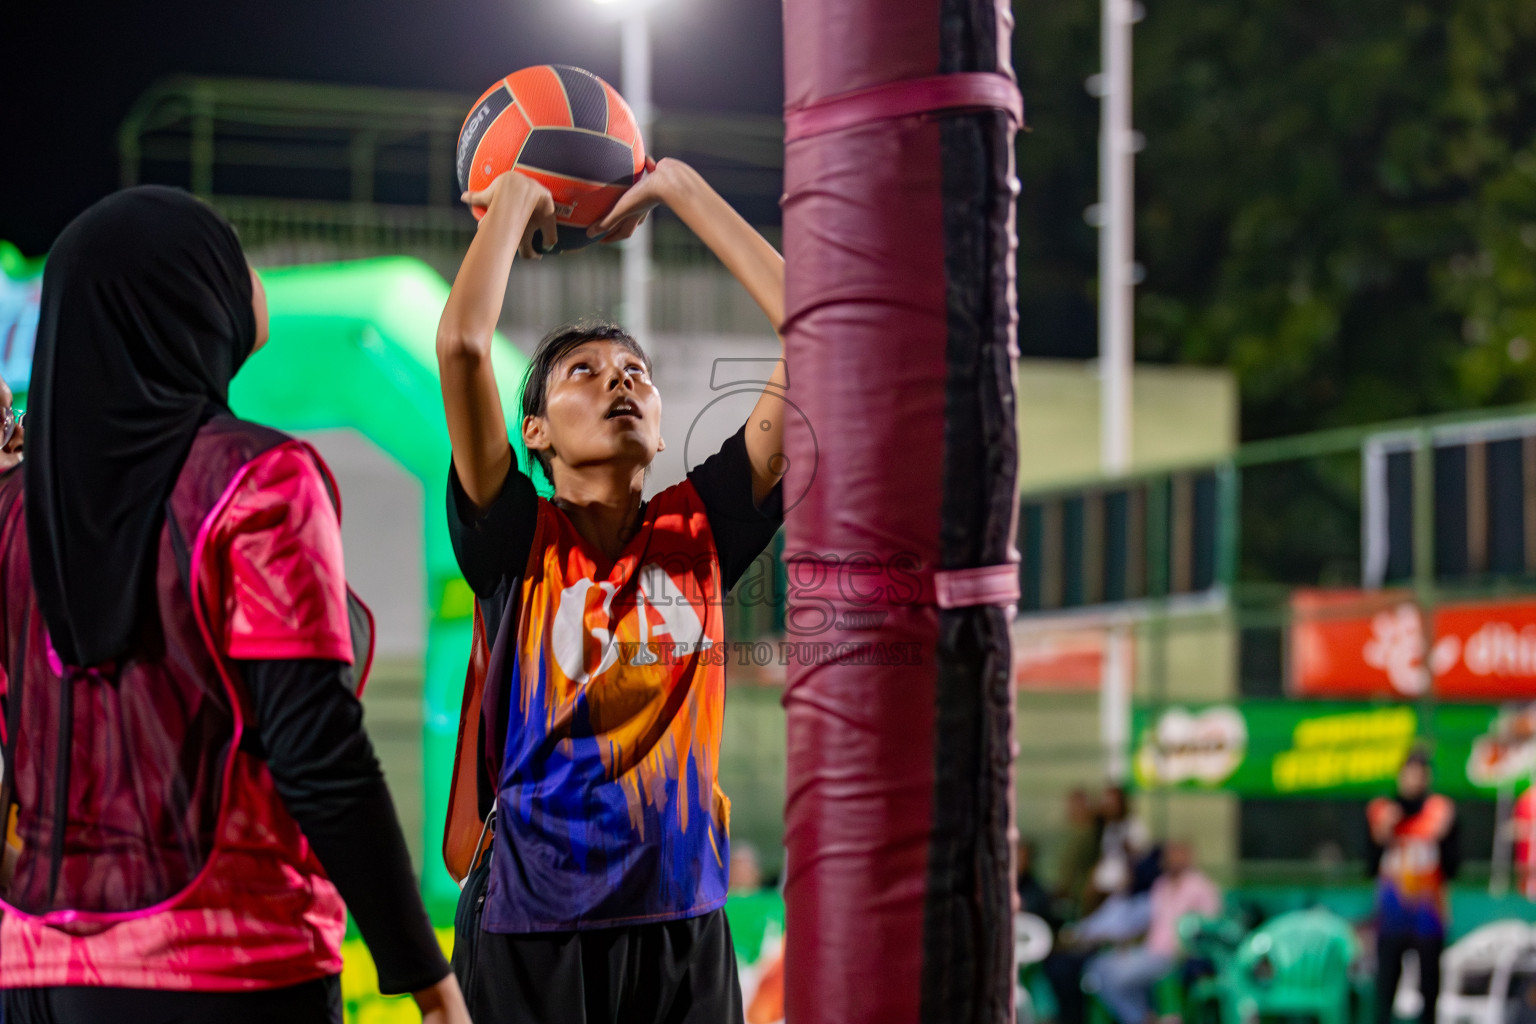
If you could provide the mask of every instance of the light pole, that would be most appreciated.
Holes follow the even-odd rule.
[[[642,140],[650,147],[652,122],[649,12],[657,0],[595,0],[600,6],[617,14],[621,32],[621,93],[632,110]],[[630,333],[643,341],[649,333],[649,302],[652,244],[652,217],[648,217],[622,245],[621,320]]]
[[[1099,233],[1099,330],[1101,469],[1106,477],[1121,476],[1130,468],[1132,435],[1133,308],[1135,279],[1133,205],[1134,154],[1141,146],[1131,124],[1131,27],[1142,15],[1141,5],[1133,0],[1102,0],[1102,69],[1090,86],[1101,98]],[[1127,777],[1131,699],[1134,674],[1131,662],[1129,626],[1115,622],[1106,631],[1100,695],[1100,730],[1108,777],[1120,782]]]
[[[1133,361],[1134,255],[1133,192],[1134,153],[1138,147],[1131,123],[1131,26],[1141,16],[1135,0],[1102,0],[1102,69],[1095,82],[1101,101],[1099,227],[1099,315],[1101,390],[1101,468],[1107,475],[1125,474],[1130,465],[1132,420],[1130,386]]]

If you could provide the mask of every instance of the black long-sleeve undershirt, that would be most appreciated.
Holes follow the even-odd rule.
[[[259,748],[287,810],[297,822],[348,907],[376,963],[381,994],[396,994],[421,990],[445,978],[449,971],[424,910],[400,825],[380,767],[362,723],[362,705],[352,693],[350,666],[334,660],[240,661],[239,666],[252,702]]]

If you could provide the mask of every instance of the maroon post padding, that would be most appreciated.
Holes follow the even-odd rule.
[[[801,415],[787,416],[788,712],[786,1005],[789,1024],[913,1024],[944,1012],[933,1002],[952,978],[934,982],[934,937],[954,924],[955,901],[973,908],[978,947],[1006,923],[1007,893],[997,893],[994,877],[966,892],[933,894],[934,878],[954,879],[951,866],[930,864],[936,834],[936,758],[948,719],[940,712],[938,651],[944,613],[934,598],[936,574],[942,569],[978,570],[946,579],[946,592],[977,595],[961,604],[1012,600],[1009,586],[996,586],[997,571],[942,561],[941,528],[946,511],[946,383],[954,306],[946,273],[946,159],[966,159],[941,147],[941,115],[902,112],[900,102],[870,118],[808,117],[804,111],[847,109],[853,96],[904,80],[929,80],[948,69],[941,58],[941,14],[951,13],[954,0],[786,0],[786,108],[793,131],[785,152],[786,339],[790,397]],[[995,820],[1007,792],[983,797],[974,830],[1003,832]],[[977,969],[1009,993],[987,1011],[994,1020],[1011,995],[1011,984],[995,956]],[[968,70],[1007,73],[1007,58],[994,53]],[[1002,38],[989,37],[1006,54],[1007,6],[997,7]],[[1011,367],[1011,317],[999,330],[1007,334]]]

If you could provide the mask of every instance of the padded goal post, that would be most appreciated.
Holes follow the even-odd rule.
[[[788,716],[786,998],[789,1024],[1012,1021],[1011,695],[1009,625],[1018,593],[1016,514],[1014,136],[1023,114],[1009,63],[1011,11],[993,0],[786,0],[786,250],[788,397],[798,413],[787,417],[786,550],[790,580]]]

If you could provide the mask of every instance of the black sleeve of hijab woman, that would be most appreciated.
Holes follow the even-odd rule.
[[[375,960],[382,994],[399,994],[428,988],[450,973],[424,909],[394,806],[362,721],[362,705],[351,693],[350,667],[341,662],[309,659],[239,662],[253,707],[260,747],[279,794],[343,898]]]

